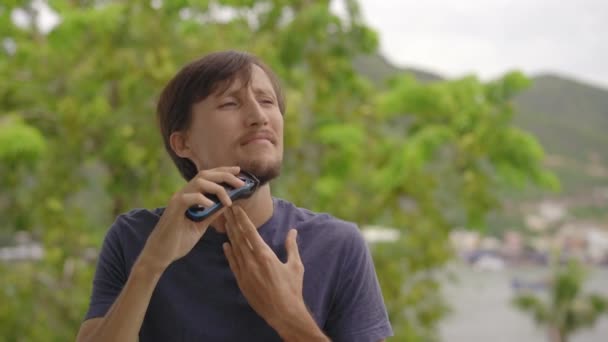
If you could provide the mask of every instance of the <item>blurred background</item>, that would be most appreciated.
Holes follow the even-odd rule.
[[[182,65],[209,52],[224,49],[246,50],[259,56],[278,73],[286,90],[284,174],[272,184],[275,196],[358,223],[370,245],[395,333],[394,341],[607,341],[608,331],[608,49],[608,5],[601,0],[559,3],[547,0],[388,1],[356,0],[328,1],[290,0],[0,1],[0,341],[73,341],[88,305],[96,259],[104,236],[116,216],[135,207],[162,207],[183,182],[163,148],[155,120],[155,103],[160,90]]]

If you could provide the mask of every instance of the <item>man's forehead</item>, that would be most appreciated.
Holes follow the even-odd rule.
[[[250,88],[255,92],[272,92],[274,95],[274,89],[268,76],[264,70],[255,64],[254,64],[249,68],[242,70],[236,74],[230,79],[223,82],[214,93],[214,96],[218,97],[227,94],[237,92],[246,88]]]

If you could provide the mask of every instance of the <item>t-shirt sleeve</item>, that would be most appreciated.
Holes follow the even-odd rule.
[[[376,342],[394,335],[388,317],[369,248],[358,228],[354,227],[344,242],[342,253],[343,259],[338,278],[336,291],[326,324],[325,331],[334,342],[346,341],[351,342]]]
[[[98,260],[93,282],[93,286],[89,308],[85,317],[85,320],[98,317],[103,317],[107,312],[120,293],[127,279],[127,275],[124,256],[119,239],[118,228],[120,224],[120,217],[106,234]]]

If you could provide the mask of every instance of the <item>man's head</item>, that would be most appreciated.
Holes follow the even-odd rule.
[[[187,65],[178,72],[161,93],[157,109],[159,124],[165,147],[184,178],[189,181],[201,170],[224,166],[239,166],[257,176],[263,184],[278,176],[281,168],[283,151],[283,114],[285,110],[284,98],[277,78],[268,67],[255,57],[241,52],[228,51],[209,54]]]

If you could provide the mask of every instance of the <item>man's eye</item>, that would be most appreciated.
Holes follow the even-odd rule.
[[[260,102],[264,104],[274,104],[274,101],[271,99],[261,99]]]
[[[237,103],[235,102],[227,102],[222,104],[221,103],[220,108],[232,107],[237,105]]]

